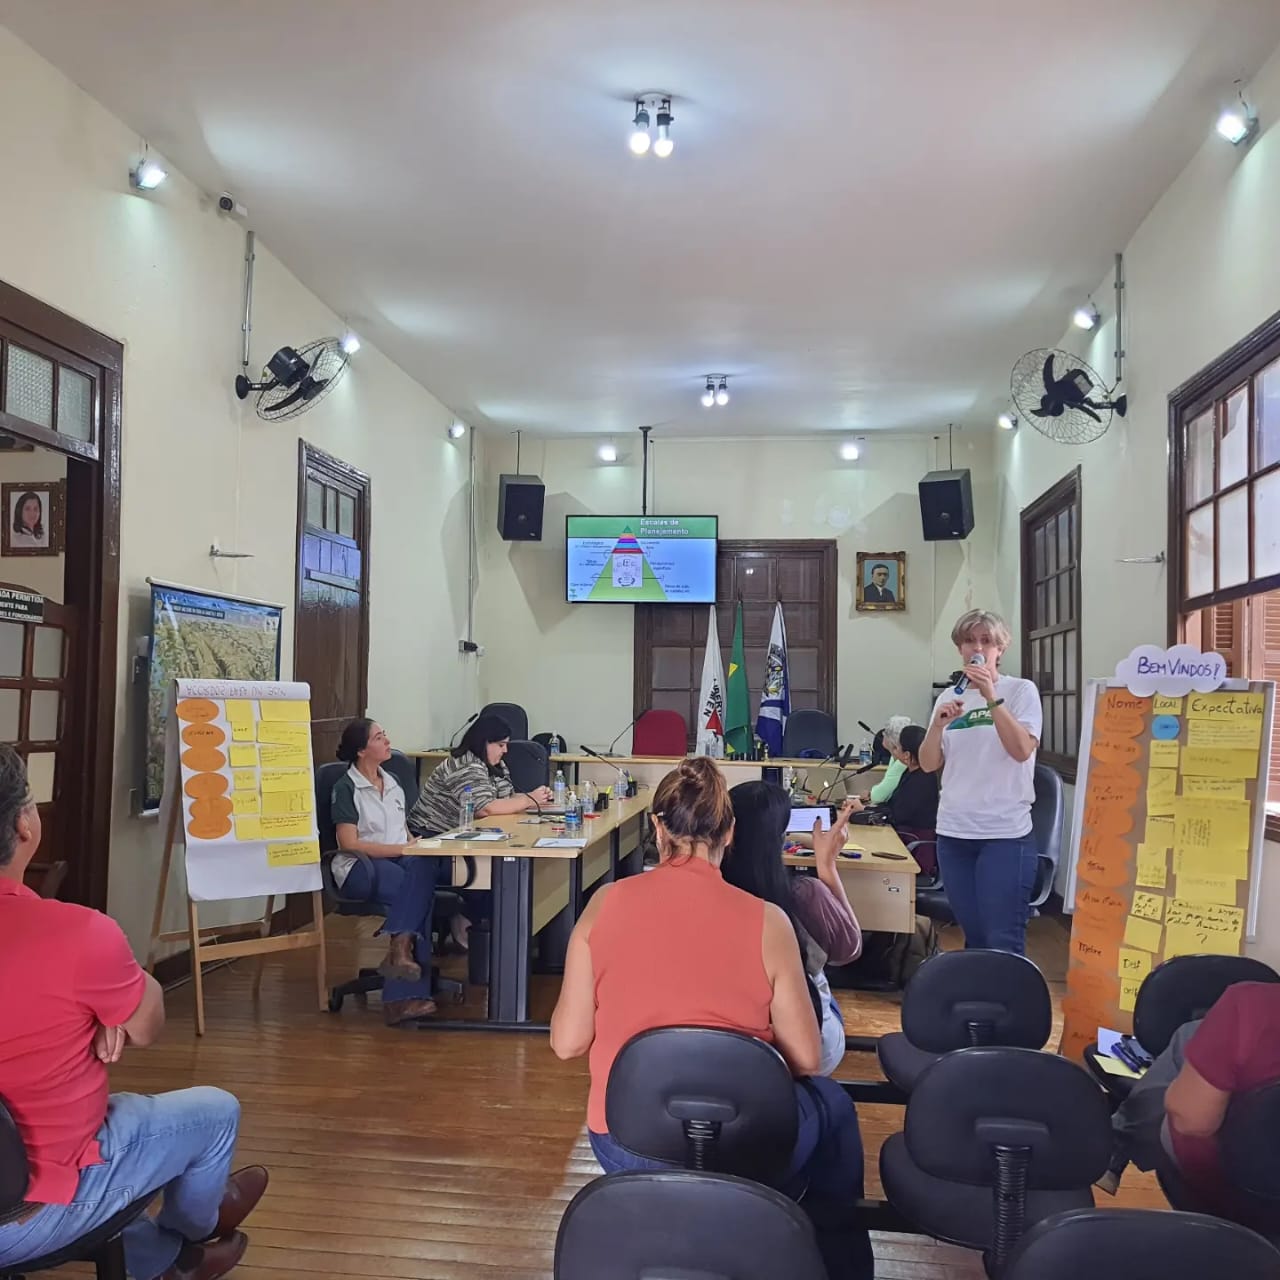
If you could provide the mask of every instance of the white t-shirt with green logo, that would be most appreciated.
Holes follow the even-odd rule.
[[[984,695],[972,686],[960,697],[966,712],[945,727],[940,739],[944,756],[936,831],[951,837],[976,840],[1025,837],[1032,829],[1030,810],[1034,795],[1035,752],[1026,762],[1015,762],[1001,743]],[[1039,741],[1042,733],[1042,709],[1039,691],[1031,681],[1001,674],[996,681],[995,694],[1020,724]],[[938,706],[957,697],[950,688],[937,699],[933,714],[936,718]]]

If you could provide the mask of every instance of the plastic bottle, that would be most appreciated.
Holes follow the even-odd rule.
[[[472,789],[469,785],[464,790],[460,804],[460,829],[464,831],[471,831],[474,827],[475,807]]]
[[[792,793],[795,783],[795,771],[793,767],[789,765],[782,768],[782,785],[789,795]]]
[[[565,826],[566,834],[572,836],[580,834],[583,820],[581,808],[576,793],[570,791],[565,806]]]
[[[864,765],[870,764],[872,759],[872,743],[870,737],[864,737],[861,744],[859,754],[860,763]]]
[[[566,801],[566,784],[563,771],[562,769],[558,769],[555,776],[553,787],[553,799],[554,807],[559,808],[564,808]]]
[[[595,783],[589,779],[582,784],[582,804],[584,816],[595,813],[596,808],[597,791]]]

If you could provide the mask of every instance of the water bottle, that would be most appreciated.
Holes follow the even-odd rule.
[[[594,782],[589,779],[582,784],[582,804],[584,816],[596,812],[597,790]]]
[[[474,799],[471,786],[467,786],[464,790],[460,804],[460,829],[464,831],[470,831],[474,828],[475,809]]]
[[[872,758],[872,743],[870,738],[864,737],[861,744],[859,754],[859,760],[862,765],[870,765]]]
[[[566,835],[575,836],[580,834],[583,822],[582,813],[576,793],[570,792],[565,805],[565,825]]]
[[[556,808],[564,808],[566,801],[566,785],[563,770],[559,768],[556,773],[553,788],[553,803]]]
[[[793,767],[789,765],[783,767],[782,774],[782,785],[789,795],[793,792],[795,781],[795,771]]]

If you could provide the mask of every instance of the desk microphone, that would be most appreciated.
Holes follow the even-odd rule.
[[[449,749],[452,750],[459,736],[478,718],[480,713],[476,712],[469,716],[459,727],[450,738],[449,743]]]
[[[954,687],[954,693],[958,696],[963,694],[969,685],[969,680],[967,675],[962,671]],[[971,658],[968,665],[981,666],[985,666],[986,662],[985,656],[980,652],[974,654]]]
[[[648,707],[639,713],[612,741],[604,754],[611,757],[614,753],[614,748],[619,740],[623,736],[637,724],[639,719],[648,712]],[[584,752],[589,749],[583,747]],[[593,751],[589,754],[596,754]]]

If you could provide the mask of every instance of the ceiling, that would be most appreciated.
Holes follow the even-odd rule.
[[[1280,41],[1277,0],[1075,0],[1068,6],[1016,0],[478,0],[0,0],[0,20],[73,78],[207,191],[233,190],[266,245],[321,297],[471,424],[554,434],[609,434],[659,422],[662,436],[843,433],[987,426],[1004,404],[1009,366],[1022,350],[1057,340],[1070,313],[1205,137],[1233,79],[1249,77]],[[635,158],[626,147],[632,96],[652,88],[675,95],[674,156]],[[706,372],[730,374],[731,405],[704,411],[697,401]]]

